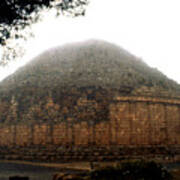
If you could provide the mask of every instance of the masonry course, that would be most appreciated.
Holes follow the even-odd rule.
[[[9,159],[40,160],[49,161],[92,160],[107,160],[120,159],[124,157],[147,156],[159,155],[163,157],[174,155],[178,156],[180,152],[180,99],[174,99],[142,97],[126,97],[116,97],[109,106],[109,114],[108,121],[103,121],[91,125],[84,121],[78,123],[64,122],[55,124],[43,123],[27,125],[28,124],[19,124],[9,125],[1,124],[0,129],[0,140],[1,158]]]

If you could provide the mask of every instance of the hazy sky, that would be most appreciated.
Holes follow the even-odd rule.
[[[180,60],[180,0],[90,0],[90,4],[87,10],[86,16],[84,17],[74,19],[61,17],[55,20],[50,14],[45,16],[45,21],[33,27],[36,37],[36,38],[27,43],[27,54],[19,64],[14,64],[4,70],[0,69],[0,80],[8,74],[13,72],[17,67],[30,59],[42,51],[51,47],[73,41],[79,41],[91,38],[96,38],[106,40],[112,42],[121,46],[145,61],[151,66],[155,67],[171,78],[179,82],[180,84],[180,70],[179,72]]]

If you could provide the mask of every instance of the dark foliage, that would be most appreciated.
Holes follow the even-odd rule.
[[[171,180],[172,178],[171,174],[165,169],[164,169],[162,165],[155,162],[153,162],[139,161],[141,160],[132,162],[134,161],[125,162],[121,163],[115,167],[108,167],[96,170],[91,173],[91,179],[96,180],[143,180],[141,179],[148,180]]]
[[[8,180],[29,180],[29,177],[23,177],[17,176],[13,176],[8,178],[10,179]]]
[[[34,18],[30,15],[33,13],[37,14],[42,8],[56,8],[58,13],[58,11],[67,11],[71,10],[71,14],[72,13],[74,13],[74,16],[83,15],[84,15],[85,11],[83,9],[79,11],[72,11],[74,8],[83,6],[87,4],[87,0],[36,0],[1,0],[0,5],[0,44],[2,45],[6,45],[6,41],[10,36],[12,27],[14,27],[15,26],[17,31],[20,29],[22,29],[31,23],[37,20],[37,16],[34,17]],[[19,38],[18,33],[17,33],[15,38]]]

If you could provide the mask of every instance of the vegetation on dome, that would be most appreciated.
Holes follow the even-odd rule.
[[[179,96],[180,89],[180,85],[169,79],[159,71],[150,67],[141,60],[119,47],[110,43],[94,40],[90,40],[85,42],[70,44],[52,49],[43,53],[24,66],[19,69],[0,83],[0,92],[1,106],[0,110],[1,122],[8,122],[15,121],[12,117],[8,117],[8,112],[4,111],[8,108],[10,112],[12,112],[11,108],[15,109],[17,121],[25,121],[30,120],[47,122],[51,120],[56,122],[60,121],[73,119],[78,121],[83,120],[94,120],[95,123],[101,119],[107,119],[108,115],[108,105],[115,95],[139,95],[176,97]]]

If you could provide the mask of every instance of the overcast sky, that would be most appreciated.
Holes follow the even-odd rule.
[[[91,38],[103,39],[112,42],[121,46],[138,57],[142,58],[147,64],[160,70],[170,78],[180,82],[180,69],[179,71],[180,63],[180,0],[90,0],[90,4],[87,10],[86,16],[84,17],[74,19],[61,17],[57,19],[51,18],[54,16],[48,15],[45,16],[45,20],[34,27],[34,31],[36,38],[27,43],[27,54],[18,64],[14,64],[5,69],[0,69],[0,79],[15,71],[14,70],[19,66],[31,59],[42,51],[51,47],[74,41],[80,41]]]

